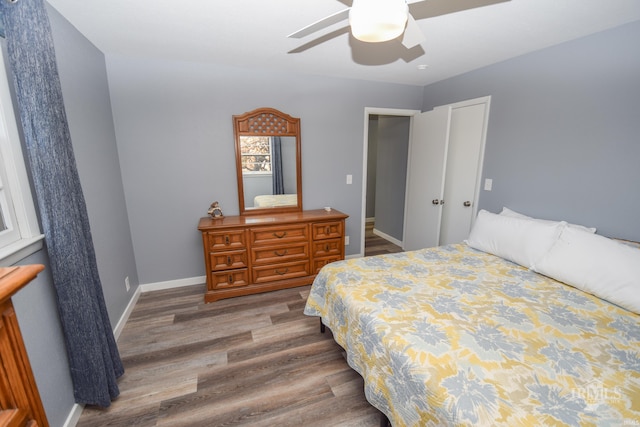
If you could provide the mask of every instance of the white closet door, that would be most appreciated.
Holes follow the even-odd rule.
[[[452,108],[450,132],[446,166],[444,199],[439,244],[443,245],[461,242],[468,237],[475,211],[476,190],[484,140],[485,116],[487,104],[485,102],[476,104]]]
[[[451,108],[445,107],[415,115],[413,119],[408,161],[407,182],[407,195],[405,201],[405,212],[403,246],[403,250],[413,250],[428,247],[437,246],[439,242],[442,206],[440,202],[443,200],[444,188],[445,169],[449,136]]]

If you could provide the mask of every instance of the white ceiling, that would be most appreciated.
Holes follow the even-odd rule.
[[[303,39],[289,39],[287,35],[351,4],[348,0],[46,0],[106,55],[117,54],[178,60],[211,62],[244,67],[251,67],[417,85],[421,86],[516,56],[631,22],[640,20],[640,0],[515,0],[423,19],[419,17],[437,15],[436,8],[473,0],[428,0],[423,4],[413,6],[414,14],[427,39],[422,45],[411,49],[404,48],[397,40],[376,44],[360,43],[349,34],[346,21]],[[418,65],[427,65],[426,69],[419,69]]]

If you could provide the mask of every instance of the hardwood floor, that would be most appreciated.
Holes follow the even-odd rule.
[[[365,256],[379,255],[380,254],[402,252],[402,248],[390,242],[383,238],[378,236],[373,233],[374,223],[372,222],[367,222],[365,226]]]
[[[77,425],[81,427],[101,426],[380,426],[380,413],[365,400],[361,377],[346,364],[342,348],[335,343],[329,330],[324,334],[319,333],[319,319],[305,316],[302,312],[310,286],[228,299],[208,304],[203,303],[204,285],[144,293],[140,297],[118,341],[126,371],[119,381],[121,395],[106,409],[86,407]]]
[[[120,395],[108,409],[85,407],[77,427],[130,426],[208,426],[331,426],[378,427],[382,416],[364,397],[362,378],[347,365],[343,349],[334,341],[329,330],[324,334],[319,333],[319,319],[303,315],[303,310],[310,286],[235,298],[203,304],[204,285],[143,293],[117,341],[126,371],[119,381]],[[373,224],[368,224],[365,237],[365,256],[384,253],[401,252],[400,248],[373,234]]]

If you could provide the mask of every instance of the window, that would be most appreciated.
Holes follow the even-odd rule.
[[[271,158],[272,150],[271,137],[251,136],[243,136],[242,139],[241,150],[242,172],[245,173],[253,173],[258,174],[267,173],[271,173],[272,169],[271,164]]]
[[[40,233],[24,161],[9,88],[3,53],[0,48],[0,266],[6,266],[14,264],[25,257],[41,249],[43,237]]]
[[[7,179],[5,169],[5,162],[3,157],[0,152],[0,247],[6,246],[14,241],[19,239],[19,233],[15,225],[17,223],[13,206],[10,190],[6,185]]]

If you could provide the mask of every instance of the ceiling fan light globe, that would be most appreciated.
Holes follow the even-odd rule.
[[[402,34],[405,28],[408,16],[408,6],[404,0],[354,0],[349,13],[349,21],[353,36],[357,39],[366,42],[382,42],[394,39]]]

